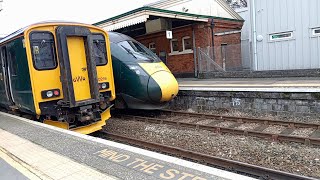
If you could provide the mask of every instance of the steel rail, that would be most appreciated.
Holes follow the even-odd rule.
[[[234,128],[222,127],[215,126],[211,125],[205,125],[190,123],[175,121],[168,120],[156,118],[138,116],[124,115],[121,116],[125,119],[131,119],[136,121],[140,121],[152,123],[161,124],[173,125],[182,127],[193,128],[197,129],[206,130],[218,133],[230,133],[240,135],[250,136],[262,138],[269,138],[274,140],[285,141],[293,142],[304,143],[308,145],[320,145],[320,138],[303,137],[297,136],[293,136],[282,134],[277,134],[262,132],[251,130],[243,130]],[[264,121],[260,122],[261,123]]]
[[[228,116],[224,116],[211,114],[195,113],[185,112],[175,111],[165,110],[161,110],[161,112],[169,113],[172,115],[183,115],[193,117],[207,118],[211,118],[228,121],[234,121],[248,123],[260,123],[262,122],[266,124],[267,125],[289,125],[290,127],[305,128],[311,128],[320,129],[320,124],[310,123],[299,122],[295,122],[276,120],[264,119],[254,118],[244,117]]]
[[[263,167],[237,161],[222,158],[192,151],[176,147],[164,145],[156,143],[148,142],[123,136],[102,131],[103,134],[109,138],[130,144],[133,144],[142,147],[167,153],[180,157],[182,157],[190,159],[195,160],[201,163],[208,164],[228,170],[234,172],[239,172],[248,174],[265,179],[289,180],[316,180],[314,178],[298,175]]]

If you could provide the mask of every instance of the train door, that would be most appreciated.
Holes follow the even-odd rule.
[[[76,107],[85,105],[95,103],[100,101],[99,97],[99,93],[96,67],[95,60],[93,57],[93,44],[92,37],[91,33],[89,29],[83,27],[65,26],[61,26],[57,28],[58,52],[59,56],[63,90],[65,97],[64,101],[68,103],[72,107]]]
[[[0,81],[1,79],[0,85],[0,89],[1,89],[0,93],[2,94],[0,97],[1,97],[1,101],[3,104],[7,104],[12,105],[13,103],[12,97],[11,84],[9,78],[9,73],[8,62],[6,46],[2,46],[4,47],[1,47],[1,59],[0,64],[1,62],[0,75]]]

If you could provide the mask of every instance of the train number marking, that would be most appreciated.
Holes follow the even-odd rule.
[[[74,78],[73,77],[73,82],[81,82],[86,80],[86,78],[82,76],[78,76]]]
[[[102,81],[106,81],[107,79],[107,77],[98,77],[98,81],[101,82]]]

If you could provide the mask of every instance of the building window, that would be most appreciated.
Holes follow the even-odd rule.
[[[316,28],[313,28],[312,31],[312,35],[315,36],[320,36],[320,27]]]
[[[171,45],[171,52],[178,52],[179,50],[178,44],[178,40],[177,39],[173,39],[170,41]]]
[[[149,48],[152,52],[156,54],[156,46],[154,42],[150,42],[152,43],[149,43]]]
[[[291,31],[289,32],[278,33],[270,34],[270,39],[271,41],[275,41],[284,40],[293,39],[293,32]]]
[[[190,37],[188,36],[184,37],[182,39],[183,48],[183,51],[190,50],[192,50],[192,41]]]

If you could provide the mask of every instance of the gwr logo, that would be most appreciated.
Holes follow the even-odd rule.
[[[86,78],[82,76],[78,76],[74,78],[73,77],[73,82],[81,82],[86,80]]]

